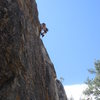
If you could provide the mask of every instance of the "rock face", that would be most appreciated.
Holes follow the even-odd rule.
[[[59,100],[67,100],[66,94],[62,84],[57,78],[56,83],[58,91]]]
[[[67,100],[65,99],[59,99],[58,86],[57,86],[55,78],[56,78],[56,73],[53,65],[43,44],[41,39],[40,38],[40,32],[39,34],[40,27],[40,23],[38,19],[38,15],[37,6],[35,0],[0,0],[0,100]]]

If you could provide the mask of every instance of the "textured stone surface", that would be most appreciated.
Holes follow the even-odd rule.
[[[57,79],[56,78],[56,82],[58,93],[57,93],[59,97],[59,100],[67,100],[67,97],[63,86],[61,82]]]
[[[56,77],[56,73],[53,65],[42,42],[40,38],[39,30],[40,26],[40,23],[38,19],[38,15],[37,6],[35,0],[0,0],[0,100],[62,100],[60,99],[59,99],[57,87],[55,79]]]

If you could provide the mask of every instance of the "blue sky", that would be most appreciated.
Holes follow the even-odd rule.
[[[36,0],[38,8],[39,14],[39,19],[41,23],[44,22],[46,23],[49,30],[49,31],[43,39],[42,39],[46,48],[53,63],[56,70],[56,71],[58,78],[63,77],[64,79],[63,84],[65,85],[80,84],[84,83],[84,82],[90,74],[89,74],[87,70],[94,67],[94,61],[100,59],[100,0]]]

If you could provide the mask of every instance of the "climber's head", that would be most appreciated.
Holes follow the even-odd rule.
[[[46,24],[44,23],[41,24],[42,28],[46,28]]]
[[[41,24],[44,26],[46,26],[46,24],[44,23]]]

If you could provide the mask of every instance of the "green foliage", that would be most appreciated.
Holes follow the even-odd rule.
[[[94,74],[95,75],[94,79],[90,79],[88,78],[86,82],[86,83],[88,86],[88,87],[84,92],[84,94],[90,96],[88,95],[92,95],[97,99],[95,100],[100,100],[100,60],[99,60],[95,62],[95,69],[92,69],[88,70],[90,74]]]

